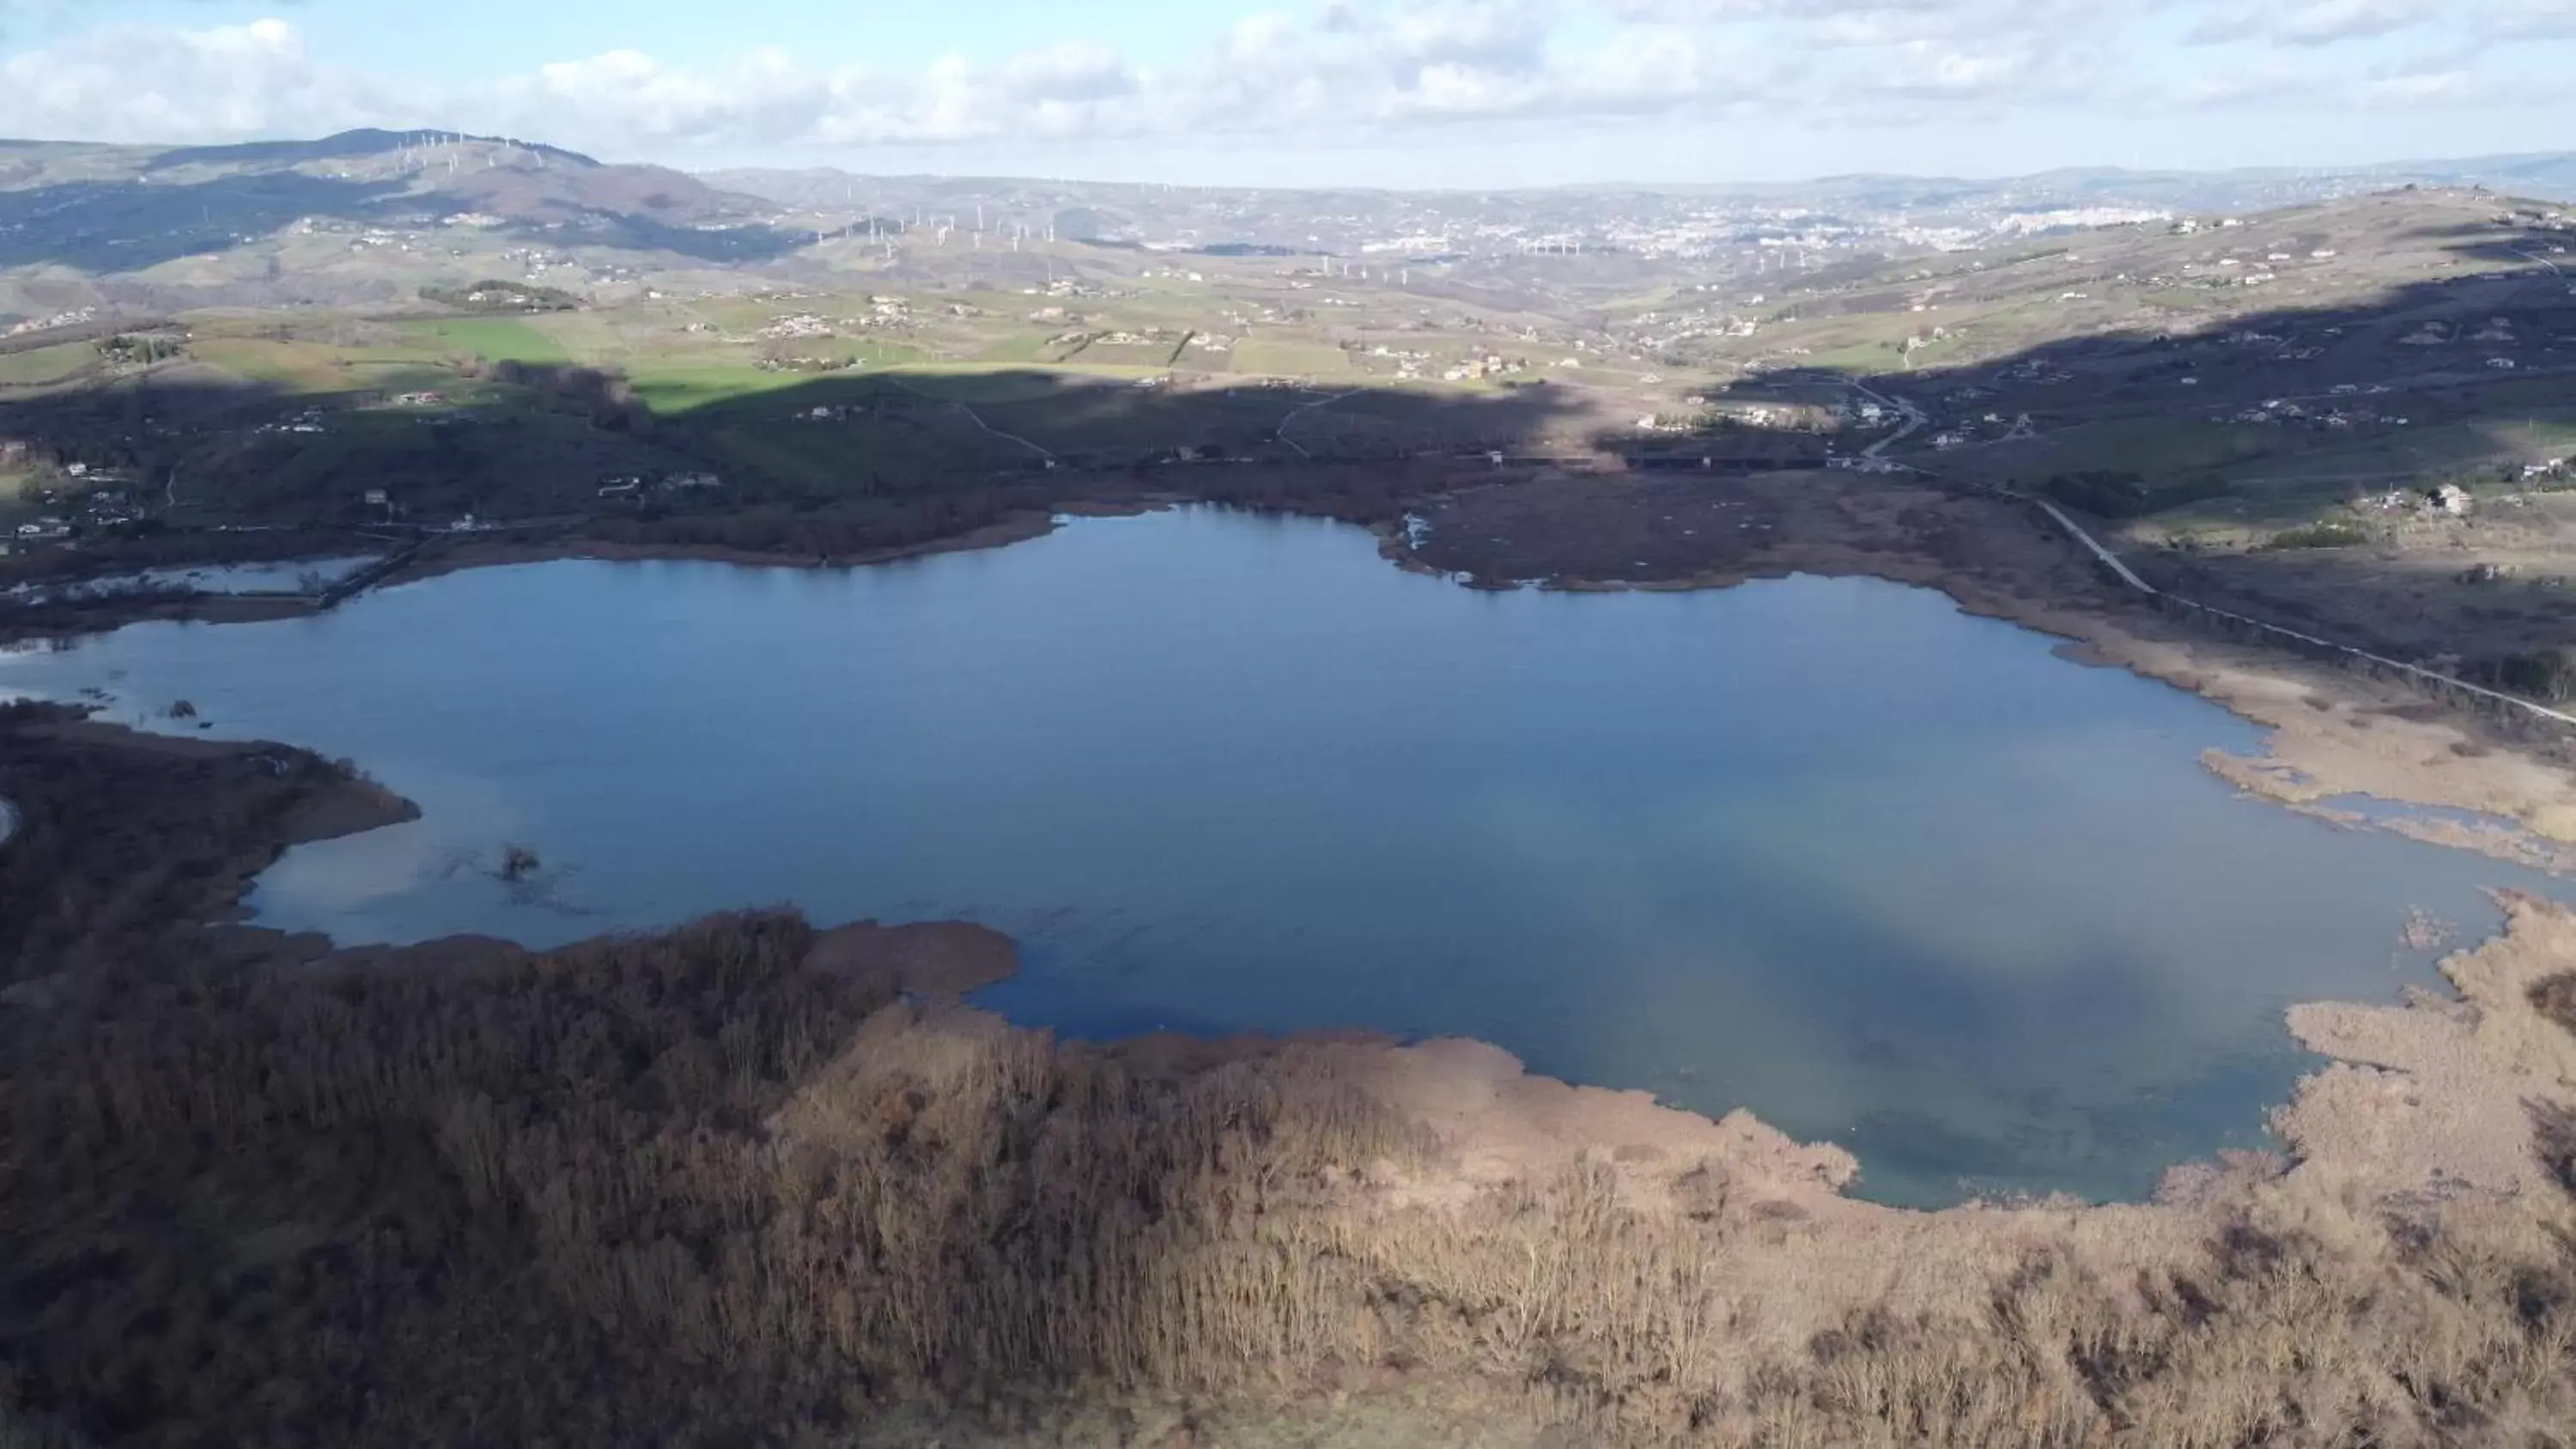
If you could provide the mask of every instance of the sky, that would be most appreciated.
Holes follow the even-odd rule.
[[[1998,176],[2063,166],[2294,167],[2576,148],[2576,0],[1079,0],[33,0],[0,0],[0,136],[187,143],[324,134],[356,126],[450,129],[550,142],[610,159],[702,168],[759,165],[1227,184],[1492,187],[1577,182],[1719,183],[1866,172]]]

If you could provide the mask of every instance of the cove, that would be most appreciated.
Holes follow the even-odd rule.
[[[2293,1001],[2385,998],[2432,973],[2397,937],[2411,907],[2483,933],[2498,920],[2481,887],[2564,892],[2534,872],[2241,799],[2197,763],[2204,747],[2253,748],[2254,730],[2194,696],[2061,657],[2052,638],[1962,613],[1940,594],[1871,580],[1798,577],[1713,593],[1483,594],[1390,567],[1361,530],[1188,508],[1070,525],[1035,542],[848,572],[574,561],[464,572],[359,597],[333,613],[257,624],[142,624],[62,650],[0,655],[0,692],[110,695],[106,717],[152,724],[184,698],[224,737],[277,739],[355,761],[424,808],[419,822],[293,850],[255,889],[258,920],[358,945],[481,931],[540,945],[784,901],[820,920],[971,918],[1019,937],[1027,969],[978,999],[1018,1020],[1085,1036],[1349,1027],[1494,1040],[1550,1076],[1638,1089],[1710,1114],[1745,1107],[1801,1139],[1838,1141],[1860,1155],[1864,1196],[1927,1205],[1977,1192],[2142,1197],[2170,1163],[2264,1141],[2264,1116],[2312,1066],[2281,1024]],[[545,868],[515,885],[494,871],[506,843],[533,847]]]

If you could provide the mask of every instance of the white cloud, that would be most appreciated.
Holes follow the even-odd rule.
[[[297,27],[280,19],[233,26],[122,25],[74,31],[0,57],[0,134],[130,140],[202,140],[323,132],[355,125],[428,125],[523,135],[620,156],[746,155],[768,150],[1242,136],[1327,141],[1445,131],[1734,118],[1822,128],[1914,127],[1942,117],[2048,126],[2050,115],[2111,112],[2147,118],[2233,104],[2332,112],[2385,104],[2477,106],[2515,62],[2513,39],[2576,34],[2576,0],[1850,0],[1288,0],[1211,33],[1194,55],[1149,65],[1073,34],[996,59],[948,58],[926,66],[823,65],[778,47],[683,58],[612,49],[441,86],[356,71],[311,53]],[[2401,74],[2367,68],[2372,39],[2438,26],[2447,48]],[[2216,52],[2173,46],[2172,35],[2247,48]]]
[[[2480,31],[2484,37],[2493,40],[2576,38],[2576,0],[2495,0],[2480,18]]]
[[[2437,0],[2316,0],[2292,10],[2273,26],[2275,36],[2294,45],[2322,45],[2343,41],[2375,38],[2415,26],[2433,17],[2440,8]]]
[[[49,46],[0,57],[0,128],[19,135],[135,140],[169,138],[184,140],[367,122],[412,99],[409,87],[324,66],[309,55],[297,30],[285,21],[270,19],[248,24],[199,28],[134,25],[110,26],[81,33]]]
[[[2204,8],[2188,39],[2203,44],[2258,40],[2294,47],[2314,47],[2374,39],[2484,8],[2474,0],[2310,0],[2285,5],[2274,0],[2234,0]]]
[[[2372,79],[2365,87],[2365,96],[2374,104],[2421,105],[2452,101],[2472,94],[2476,87],[2476,76],[2464,70],[2450,69],[2389,75]]]

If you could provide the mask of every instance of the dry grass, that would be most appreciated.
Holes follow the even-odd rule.
[[[1061,1044],[974,1012],[897,1002],[886,983],[809,967],[815,934],[794,916],[756,913],[539,956],[430,950],[254,964],[193,928],[150,936],[138,912],[188,901],[268,851],[347,781],[298,756],[285,775],[236,751],[162,757],[18,735],[0,782],[40,809],[34,843],[100,878],[79,891],[40,871],[12,876],[12,900],[60,905],[18,938],[22,979],[77,964],[102,985],[0,1016],[0,1449],[92,1445],[1150,1444],[1908,1446],[2565,1446],[2576,1414],[2576,1102],[2536,1076],[2528,1126],[2557,1185],[2518,1196],[2453,1188],[2394,1200],[2336,1173],[2232,1164],[2164,1207],[1903,1214],[1811,1195],[1803,1204],[1729,1162],[1580,1154],[1497,1178],[1414,1117],[1359,1047],[1299,1047],[1174,1062]],[[2559,950],[2564,916],[2517,912],[2518,961]],[[2570,976],[2540,972],[2530,1005],[2554,1014]],[[190,808],[165,820],[146,807],[157,780]],[[105,811],[71,831],[77,782]]]
[[[1602,1164],[1430,1207],[1368,1186],[1444,1172],[1444,1147],[1314,1055],[1294,1051],[1161,1076],[964,1011],[914,1008],[802,969],[812,933],[793,917],[743,915],[674,934],[468,968],[384,964],[138,992],[48,1047],[9,1087],[7,1348],[19,1401],[114,1443],[417,1443],[473,1440],[477,1425],[548,1425],[556,1443],[620,1442],[650,1424],[715,1443],[856,1432],[904,1403],[952,1406],[999,1435],[1032,1434],[1105,1402],[1308,1400],[1355,1381],[1464,1385],[1501,1410],[1628,1444],[1967,1445],[2523,1444],[2576,1418],[2576,1265],[2562,1235],[2568,1205],[2464,1199],[2393,1217],[2271,1186],[2231,1201],[2196,1247],[2118,1279],[2078,1234],[2034,1237],[2002,1255],[1968,1227],[1921,1243],[1961,1255],[1951,1288],[1849,1303],[1814,1332],[1777,1332],[1838,1301],[1869,1243],[1761,1212],[1703,1181],[1682,1212],[1637,1207]],[[1784,1258],[1826,1279],[1780,1293]]]

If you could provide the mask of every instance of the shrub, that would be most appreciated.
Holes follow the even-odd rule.
[[[2283,551],[2361,546],[2369,541],[2369,533],[2355,524],[2329,521],[2316,523],[2276,533],[2257,547],[2257,551]]]
[[[2563,702],[2576,697],[2576,658],[2568,648],[2560,647],[2504,656],[2490,671],[2496,683],[2503,689],[2547,702]]]

